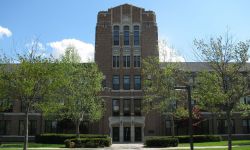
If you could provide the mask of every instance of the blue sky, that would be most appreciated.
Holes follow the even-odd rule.
[[[250,39],[250,0],[132,0],[93,0],[89,1],[79,0],[0,0],[0,51],[7,53],[9,55],[13,55],[15,51],[24,51],[33,39],[38,39],[40,43],[39,47],[48,53],[52,53],[56,55],[62,54],[62,49],[68,44],[74,44],[78,45],[81,57],[92,57],[95,40],[95,28],[98,11],[105,10],[112,7],[126,3],[145,8],[147,10],[152,10],[156,12],[158,27],[158,32],[160,39],[166,39],[171,47],[172,46],[177,50],[179,55],[183,56],[188,62],[197,60],[193,54],[193,46],[192,41],[196,38],[207,38],[214,36],[223,35],[228,29],[236,40],[245,40]]]

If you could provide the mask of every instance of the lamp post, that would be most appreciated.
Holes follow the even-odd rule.
[[[193,147],[193,132],[192,121],[193,123],[192,116],[192,111],[191,96],[191,86],[189,85],[185,85],[187,86],[175,86],[174,89],[179,90],[187,90],[188,94],[188,105],[189,121],[189,129],[190,145],[190,150],[191,150],[195,149]]]

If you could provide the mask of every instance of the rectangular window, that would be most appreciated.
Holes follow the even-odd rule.
[[[113,84],[113,90],[119,90],[120,88],[120,80],[118,75],[114,75],[116,76],[113,76],[113,82],[112,80]]]
[[[123,67],[128,68],[130,67],[130,56],[123,56]]]
[[[56,133],[57,129],[57,122],[56,121],[46,120],[45,121],[45,127],[44,132],[47,133]]]
[[[119,26],[114,26],[113,29],[113,45],[119,45]]]
[[[137,116],[141,116],[141,100],[139,99],[134,99],[134,115]]]
[[[134,56],[134,67],[135,67],[139,68],[140,66],[140,56]]]
[[[11,121],[9,120],[0,120],[0,135],[10,135],[11,127]]]
[[[130,76],[125,75],[123,79],[123,89],[126,90],[130,90]]]
[[[139,34],[139,26],[134,26],[134,45],[137,46],[140,44],[139,39],[140,39]]]
[[[29,134],[30,135],[36,135],[37,123],[37,121],[35,120],[29,120],[29,132],[28,130]],[[19,123],[19,135],[25,135],[25,122],[22,120],[20,120]]]
[[[123,102],[123,110],[124,116],[130,116],[131,112],[131,106],[130,99],[124,99]]]
[[[119,68],[119,66],[120,56],[113,56],[113,68]]]
[[[123,30],[124,40],[124,45],[129,45],[129,26],[124,26]]]
[[[250,119],[246,119],[242,120],[242,123],[243,133],[250,133]]]
[[[119,116],[120,114],[120,100],[118,99],[113,99],[112,102],[112,110],[113,116]]]
[[[135,77],[134,75],[134,89],[137,90],[141,90],[141,76],[140,75],[136,75]]]

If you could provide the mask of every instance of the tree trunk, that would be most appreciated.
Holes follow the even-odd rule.
[[[29,116],[28,112],[29,114],[29,110],[27,107],[25,114],[25,134],[24,145],[23,150],[27,150],[28,148],[28,136],[29,122]]]
[[[226,115],[227,119],[228,131],[228,150],[232,150],[232,125],[231,118],[231,114],[230,110],[227,110]]]
[[[76,138],[79,139],[80,139],[80,130],[79,132],[80,121],[78,119],[76,122]]]
[[[174,117],[175,116],[171,115],[171,133],[172,137],[175,137],[175,128]]]

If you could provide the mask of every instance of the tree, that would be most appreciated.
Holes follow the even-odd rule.
[[[145,112],[149,112],[152,110],[158,110],[165,115],[171,118],[171,133],[173,137],[175,135],[174,126],[174,117],[177,117],[177,115],[182,115],[187,114],[183,108],[185,107],[180,107],[176,108],[176,103],[184,103],[180,101],[178,101],[183,94],[180,93],[175,91],[175,86],[183,81],[185,76],[182,71],[178,69],[178,64],[176,63],[165,63],[164,66],[160,64],[159,59],[158,57],[149,57],[143,60],[143,66],[142,70],[143,76],[143,89],[144,93],[143,104],[144,108],[143,108]],[[178,116],[179,117],[185,117],[183,116]]]
[[[61,56],[61,61],[60,63],[63,77],[62,82],[62,88],[57,92],[61,94],[56,99],[62,104],[57,110],[61,113],[56,113],[60,119],[66,119],[64,118],[70,119],[75,123],[76,131],[76,137],[80,139],[80,133],[79,128],[81,121],[88,120],[93,121],[101,118],[103,111],[103,102],[99,95],[99,94],[102,89],[101,83],[103,79],[103,75],[102,74],[95,63],[91,63],[81,64],[79,55],[74,47],[70,47],[65,50],[65,55]],[[46,114],[56,114],[48,110]]]
[[[29,114],[31,110],[37,109],[38,103],[42,103],[46,94],[51,87],[54,82],[58,78],[53,78],[56,73],[53,63],[52,59],[44,57],[40,55],[36,55],[34,49],[31,49],[29,53],[22,55],[18,55],[17,58],[18,63],[14,64],[9,61],[7,61],[1,65],[0,76],[0,88],[1,94],[0,92],[1,97],[6,99],[13,100],[13,99],[21,101],[25,114],[25,133],[24,146],[24,150],[28,149],[28,134]]]
[[[210,70],[205,71],[198,74],[198,76],[195,93],[198,102],[201,107],[205,109],[212,108],[211,110],[215,112],[226,113],[226,117],[228,126],[228,149],[231,150],[232,148],[232,124],[231,119],[233,110],[239,105],[240,98],[246,94],[247,90],[247,74],[248,70],[246,70],[245,66],[248,59],[249,41],[245,42],[240,41],[236,43],[232,39],[227,32],[225,38],[220,37],[216,38],[210,38],[210,40],[206,42],[203,40],[194,40],[194,44],[202,61],[206,62]]]

